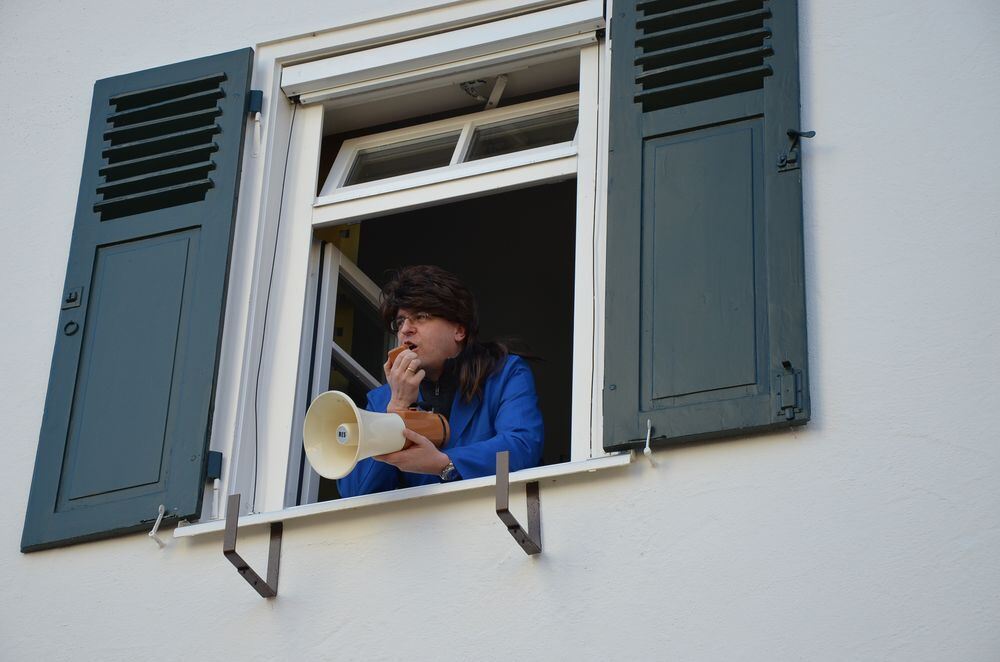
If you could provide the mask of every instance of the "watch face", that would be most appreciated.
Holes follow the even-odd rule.
[[[441,473],[439,476],[443,481],[447,481],[452,480],[457,472],[453,463],[449,463]]]

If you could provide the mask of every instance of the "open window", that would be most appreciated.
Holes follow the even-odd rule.
[[[324,390],[343,390],[364,408],[366,392],[383,381],[382,364],[395,339],[386,333],[377,316],[378,292],[394,270],[410,264],[435,264],[459,275],[476,295],[481,317],[481,339],[502,341],[528,361],[534,375],[546,431],[543,464],[555,464],[591,456],[593,316],[589,309],[576,311],[578,297],[592,298],[592,276],[579,283],[578,255],[586,256],[584,274],[592,273],[594,208],[592,189],[578,187],[580,164],[591,187],[595,157],[593,140],[584,140],[586,154],[580,155],[579,125],[594,122],[596,89],[579,89],[596,83],[596,45],[584,53],[579,45],[523,67],[516,62],[490,75],[472,70],[467,79],[387,100],[323,103],[323,133],[312,213],[312,262],[309,306],[316,306],[308,338],[310,377],[300,408]],[[285,506],[338,498],[335,482],[322,479],[304,462],[301,444],[291,444]],[[573,445],[574,420],[586,433]]]

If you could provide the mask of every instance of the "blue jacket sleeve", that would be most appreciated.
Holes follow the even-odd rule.
[[[372,493],[392,490],[396,488],[398,484],[400,471],[395,467],[389,464],[377,461],[372,458],[366,458],[357,463],[353,471],[345,477],[337,481],[337,486],[341,497],[349,497]],[[385,413],[388,398],[383,396],[382,390],[388,388],[384,386],[368,393],[366,410]]]
[[[527,364],[519,356],[511,356],[500,387],[499,404],[494,423],[495,435],[484,440],[447,450],[448,455],[463,479],[494,475],[496,471],[496,452],[505,450],[509,451],[509,466],[511,471],[537,466],[541,460],[544,434],[542,416],[538,406],[533,376]]]

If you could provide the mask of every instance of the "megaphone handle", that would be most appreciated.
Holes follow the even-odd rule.
[[[439,448],[447,442],[450,435],[450,427],[446,418],[441,414],[411,409],[397,413],[403,420],[405,427],[426,437]]]

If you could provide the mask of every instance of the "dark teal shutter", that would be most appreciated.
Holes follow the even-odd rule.
[[[610,451],[637,445],[652,425],[652,437],[680,441],[805,423],[809,415],[803,264],[800,152],[787,132],[800,130],[796,6],[795,0],[624,0],[614,3],[612,30],[612,81],[607,258],[606,343],[604,395],[604,447]]]
[[[55,346],[21,548],[28,551],[150,527],[161,503],[170,519],[196,516],[200,510],[246,117],[246,103],[253,53],[247,49],[98,81],[95,85],[83,170],[62,302]]]

